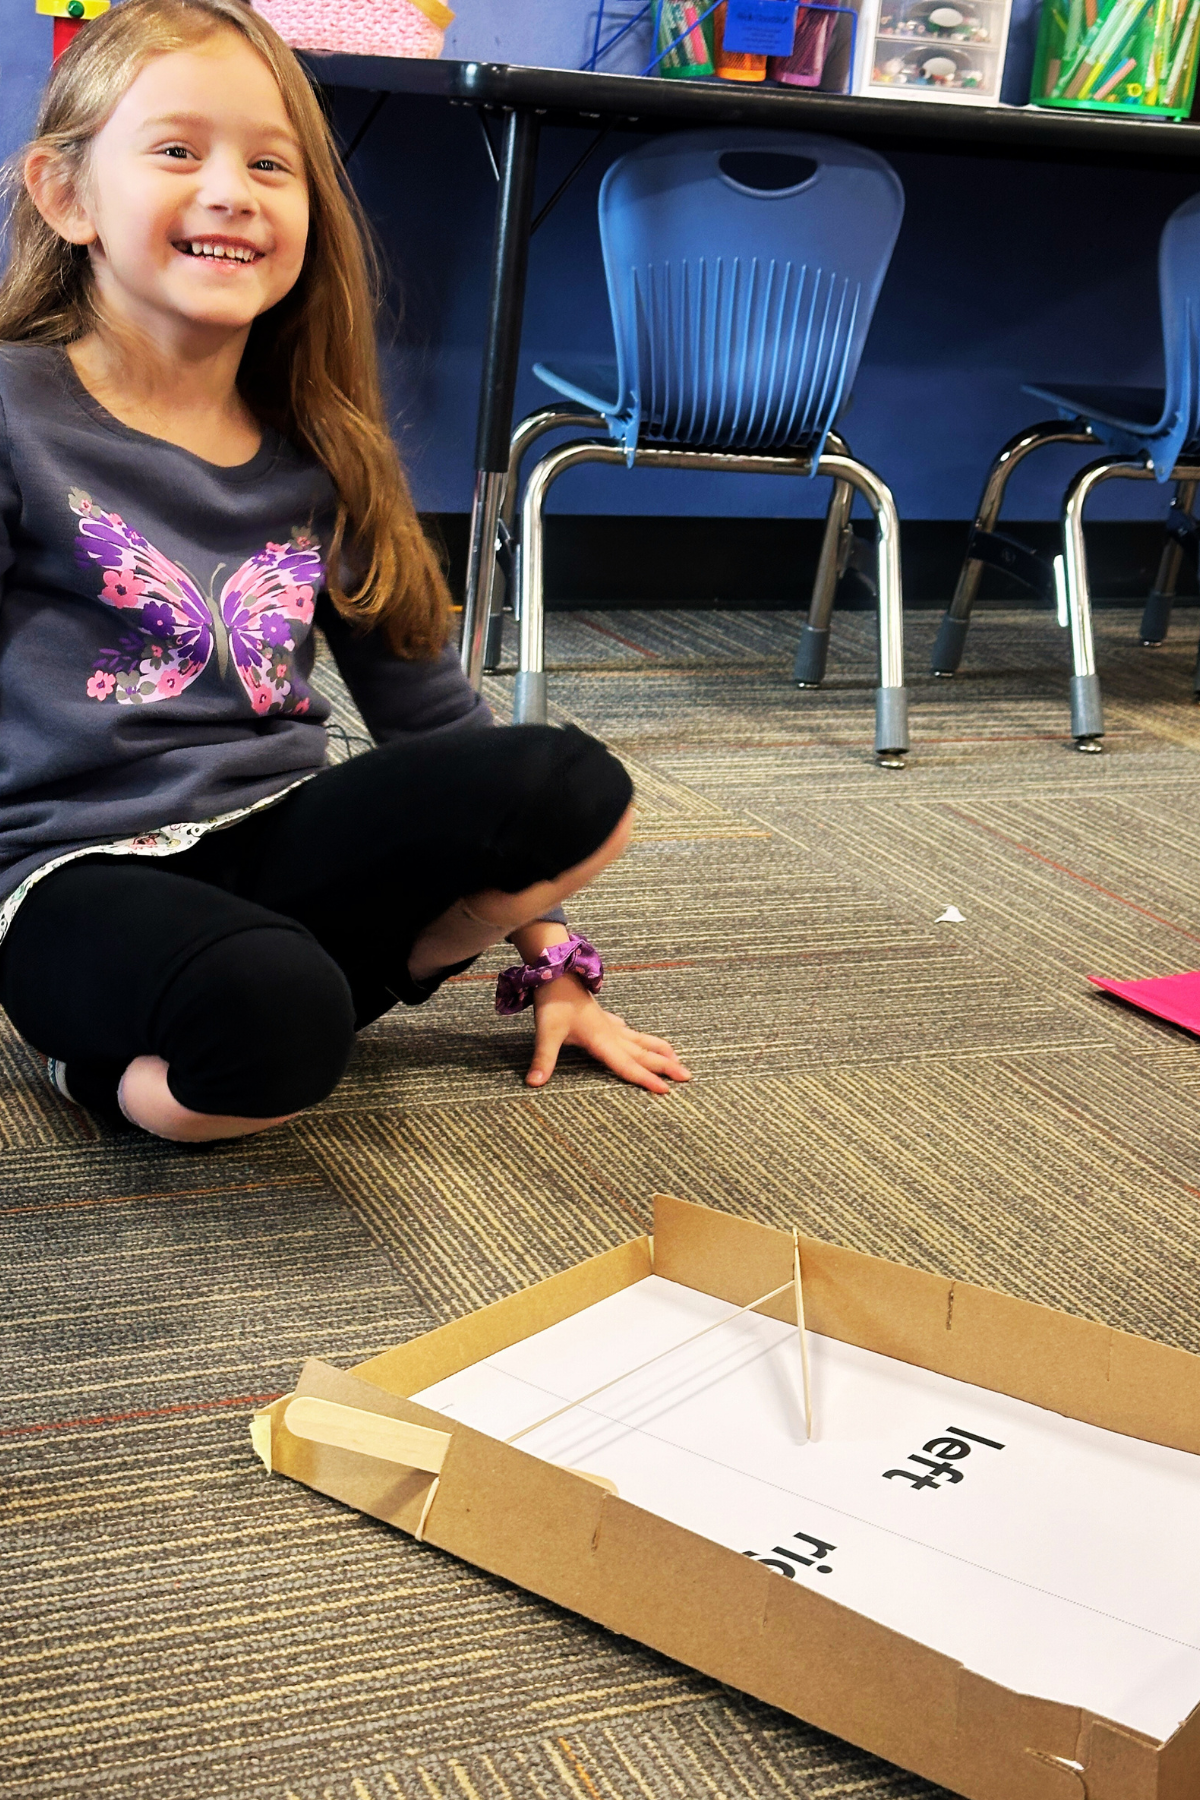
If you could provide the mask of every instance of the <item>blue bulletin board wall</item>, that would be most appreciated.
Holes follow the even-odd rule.
[[[599,0],[463,0],[454,7],[457,16],[446,37],[445,54],[452,58],[580,69],[591,52]],[[599,66],[613,72],[641,72],[651,53],[649,29],[634,32]],[[605,35],[610,35],[641,10],[642,0],[605,0]]]
[[[1198,176],[907,152],[891,157],[908,195],[905,222],[883,291],[845,430],[857,453],[881,471],[909,519],[969,518],[988,460],[1000,443],[1038,412],[1019,392],[1020,381],[1045,378],[1151,383],[1159,376],[1155,255],[1161,225],[1175,204],[1200,187]],[[474,426],[494,191],[474,114],[433,100],[390,100],[356,156],[351,170],[387,252],[402,313],[385,355],[398,432],[422,509],[462,513],[470,504]],[[637,139],[614,135],[533,241],[518,408],[542,404],[545,394],[529,371],[539,356],[606,352],[610,343],[596,223],[596,191],[606,165]],[[820,512],[826,485],[591,469],[562,481],[554,505],[567,512],[774,515]],[[587,38],[590,0],[460,0],[449,46],[463,56],[566,62]],[[50,21],[35,14],[32,0],[0,0],[0,152],[8,154],[26,135],[50,56]],[[1012,517],[1049,519],[1080,453],[1063,450],[1034,457],[1011,483]],[[1161,517],[1166,493],[1147,484],[1111,483],[1093,504],[1096,517]],[[548,194],[577,155],[583,140],[577,131],[547,129],[538,190]],[[351,136],[370,96],[344,92],[336,102],[343,135]]]

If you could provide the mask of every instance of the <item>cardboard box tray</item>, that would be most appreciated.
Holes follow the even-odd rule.
[[[655,1201],[655,1236],[634,1241],[343,1373],[315,1360],[307,1362],[295,1390],[255,1417],[251,1434],[267,1467],[395,1526],[974,1800],[1199,1800],[1200,1707],[1165,1743],[1063,1703],[1022,1695],[772,1569],[611,1494],[589,1480],[407,1398],[655,1274],[738,1307],[788,1281],[794,1252],[791,1235],[662,1196]],[[1200,1455],[1200,1357],[1031,1304],[802,1238],[806,1319],[811,1331],[1144,1442]],[[350,1409],[349,1446],[356,1415],[394,1421],[391,1457],[412,1456],[423,1468],[294,1435],[284,1417],[296,1396]],[[766,1316],[795,1323],[794,1301],[788,1292],[762,1309]]]

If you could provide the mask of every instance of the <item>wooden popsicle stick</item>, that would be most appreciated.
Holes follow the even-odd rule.
[[[586,1481],[599,1487],[615,1497],[619,1497],[619,1491],[616,1483],[609,1477],[572,1467],[570,1471]]]
[[[263,1463],[268,1474],[273,1473],[272,1448],[272,1423],[270,1414],[264,1411],[253,1416],[250,1423],[250,1433],[253,1449]]]
[[[291,1401],[284,1414],[284,1423],[293,1436],[435,1474],[440,1474],[451,1434],[310,1396],[301,1396]]]
[[[803,1395],[807,1441],[811,1442],[813,1438],[813,1425],[810,1362],[803,1299],[800,1253],[800,1242],[798,1228],[793,1228],[793,1257],[795,1298],[802,1371]]]

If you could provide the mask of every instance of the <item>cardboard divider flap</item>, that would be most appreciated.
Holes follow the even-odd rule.
[[[274,1471],[301,1481],[312,1488],[415,1535],[434,1474],[353,1449],[297,1436],[287,1427],[287,1415],[298,1398],[312,1397],[359,1411],[425,1428],[442,1437],[454,1423],[435,1413],[312,1358],[304,1365],[293,1396],[285,1396],[266,1411],[272,1425],[271,1454]]]
[[[1086,1764],[1086,1800],[1166,1800],[1168,1788],[1159,1786],[1160,1773],[1166,1774],[1167,1757],[1154,1742],[1137,1733],[1116,1726],[1106,1721],[1088,1719],[1085,1723],[1078,1755]],[[1179,1790],[1178,1800],[1186,1794],[1194,1796],[1200,1789],[1193,1785]]]
[[[355,1373],[392,1393],[414,1393],[463,1368],[554,1324],[652,1273],[654,1265],[651,1239],[647,1236],[628,1242],[451,1323],[357,1365]]]
[[[1193,1453],[1200,1453],[1200,1357],[1029,1302],[802,1237],[805,1303],[810,1330],[1106,1429]],[[655,1195],[655,1270],[660,1276],[738,1304],[786,1278],[792,1259],[792,1234],[663,1195]],[[785,1295],[763,1312],[794,1322],[791,1298]]]
[[[1200,1793],[1200,1707],[1197,1707],[1165,1746],[1160,1757],[1162,1767],[1159,1787],[1154,1800],[1194,1800]],[[1101,1793],[1100,1800],[1108,1800],[1107,1794]],[[1135,1800],[1143,1800],[1139,1792]]]

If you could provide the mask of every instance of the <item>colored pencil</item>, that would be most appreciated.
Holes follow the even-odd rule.
[[[1200,8],[1193,6],[1189,18],[1183,41],[1171,67],[1167,80],[1165,100],[1168,105],[1179,104],[1186,81],[1188,70],[1196,49],[1196,31],[1200,18]]]
[[[1130,57],[1119,67],[1117,71],[1106,79],[1102,85],[1095,89],[1091,97],[1096,100],[1103,100],[1121,83],[1130,72],[1137,67],[1137,57]]]
[[[1118,0],[1116,4],[1102,22],[1088,34],[1081,49],[1079,59],[1065,80],[1059,84],[1059,92],[1065,98],[1088,98],[1092,88],[1135,30],[1152,0]]]
[[[1146,4],[1146,0],[1116,0],[1115,4],[1084,35],[1077,49],[1077,57],[1058,86],[1064,97],[1075,98],[1097,64],[1103,66],[1123,41],[1128,29]]]

